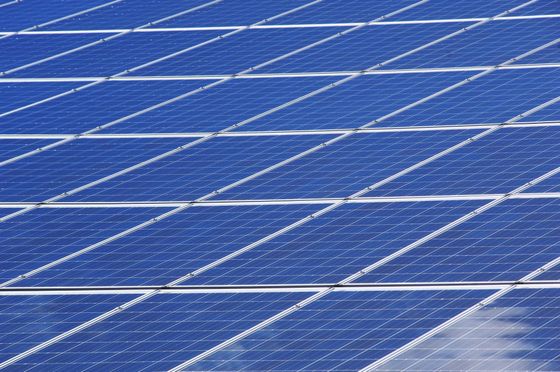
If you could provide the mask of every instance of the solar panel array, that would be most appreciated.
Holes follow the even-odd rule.
[[[0,369],[37,371],[309,371],[560,370],[560,3],[556,0],[282,0],[1,0],[0,15]]]

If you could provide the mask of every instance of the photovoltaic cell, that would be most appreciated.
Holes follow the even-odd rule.
[[[13,367],[32,371],[41,369],[112,370],[123,368],[135,370],[165,371],[251,327],[311,295],[307,293],[233,293],[231,294],[161,294],[152,297],[83,331],[77,333],[55,344],[16,363]]]
[[[376,369],[382,371],[427,371],[464,370],[504,371],[509,370],[551,371],[560,369],[560,363],[557,358],[560,342],[557,330],[560,326],[560,290],[556,288],[547,289],[516,289],[447,328],[441,332]]]
[[[457,67],[465,66],[496,65],[541,46],[560,37],[560,30],[557,19],[523,19],[512,21],[493,21],[473,29],[416,53],[388,65],[384,68]],[[540,63],[549,62],[559,62],[551,58],[541,58]],[[520,63],[537,63],[532,58],[524,59]]]
[[[188,370],[205,371],[226,371],[235,370],[258,371],[323,371],[327,370],[346,371],[357,371],[440,324],[481,300],[493,292],[483,291],[407,291],[385,292],[334,292],[251,335],[239,341],[189,367]]]
[[[557,0],[543,0],[545,1],[540,1],[523,8],[512,13],[513,16],[530,15],[537,15],[556,14],[560,14],[560,2]]]
[[[555,103],[536,112],[529,115],[524,119],[520,121],[560,121],[560,103]]]
[[[312,220],[212,269],[184,282],[185,285],[219,285],[336,283],[437,229],[468,213],[483,204],[479,201],[455,202],[447,202],[347,204]]]
[[[319,46],[312,48],[281,61],[275,62],[259,71],[272,73],[293,72],[361,70],[368,68],[397,56],[469,25],[470,23],[463,22],[461,23],[407,24],[369,26],[334,39]],[[294,29],[296,33],[303,30]],[[387,66],[393,66],[392,62]],[[337,33],[330,30],[332,34]]]
[[[45,151],[0,168],[0,201],[32,201],[39,202],[116,172],[189,142],[189,139],[147,139],[122,139],[76,140],[53,149]]]
[[[264,117],[239,129],[240,130],[285,130],[296,129],[300,130],[313,129],[356,128],[439,91],[472,75],[472,72],[446,72],[444,73],[421,73],[377,75],[364,75],[349,81],[339,86]],[[401,125],[413,125],[417,122],[402,122]]]
[[[0,348],[0,357],[2,361],[12,357],[98,316],[133,298],[131,295],[1,295],[0,300],[0,321],[1,325]]]
[[[493,207],[431,240],[380,266],[357,280],[362,283],[396,282],[447,282],[482,281],[513,281],[518,280],[558,257],[559,231],[558,232],[559,204],[558,199],[512,199]]]
[[[445,93],[438,97],[407,110],[378,124],[383,127],[388,126],[395,127],[404,126],[468,124],[501,123],[509,120],[549,100],[554,98],[560,94],[560,69],[550,68],[538,68],[536,69],[510,70],[499,70]],[[538,112],[533,115],[528,116],[526,120],[534,121],[533,117],[542,115]],[[475,72],[470,72],[468,76],[474,76]]]
[[[559,63],[560,59],[560,42],[550,46],[538,52],[520,60],[517,64],[525,63],[526,64],[551,63]],[[557,38],[560,36],[557,32],[551,31],[551,34]],[[552,19],[555,20],[556,18]]]
[[[302,218],[318,209],[316,205],[271,205],[265,206],[213,207],[198,207],[190,208],[131,234],[31,277],[16,285],[20,286],[83,286],[150,285],[165,285],[200,268],[226,256]],[[145,221],[151,217],[146,214]]]
[[[27,152],[47,145],[55,141],[52,140],[46,140],[24,139],[0,139],[0,162],[2,162],[23,154]],[[0,188],[0,192],[3,192],[2,188]],[[0,174],[2,172],[0,169]]]
[[[346,197],[388,177],[478,133],[477,129],[463,131],[442,131],[373,133],[354,135],[322,149],[228,191],[217,197],[221,199],[257,199],[327,197]]]
[[[417,20],[450,19],[471,18],[491,17],[525,3],[527,1],[521,0],[493,0],[489,1],[481,0],[458,0],[451,2],[444,0],[430,0],[430,1],[418,7],[394,16],[389,20],[406,20],[404,21]]]
[[[4,113],[52,96],[69,90],[78,87],[80,83],[3,83],[0,79],[0,115]],[[0,122],[4,122],[5,119],[0,118]],[[1,125],[0,128],[4,129],[4,125]]]
[[[0,254],[0,281],[7,281],[92,245],[168,211],[166,208],[49,208],[40,208],[5,221],[0,224],[0,243],[2,247]],[[12,213],[17,209],[2,209],[2,216]]]
[[[560,191],[560,175],[556,174],[548,178],[531,187],[530,192],[556,192]]]
[[[507,193],[520,186],[559,166],[560,162],[559,147],[560,127],[535,127],[533,128],[505,128],[480,139],[461,148],[381,187],[369,193],[368,196],[394,196],[413,195]]]
[[[218,137],[129,173],[72,196],[67,200],[80,201],[126,201],[149,200],[189,200],[196,199],[264,169],[310,148],[318,145],[333,136],[293,136]]]

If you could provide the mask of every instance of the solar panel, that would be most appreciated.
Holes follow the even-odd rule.
[[[309,371],[558,370],[557,299],[560,288],[559,211],[559,15],[557,0],[404,0],[400,1],[334,0],[97,0],[85,2],[62,0],[4,0],[0,2],[0,324],[0,369],[66,371]]]

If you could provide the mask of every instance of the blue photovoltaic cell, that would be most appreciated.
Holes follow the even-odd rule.
[[[524,122],[543,121],[560,121],[560,102],[558,102],[529,115],[525,119],[521,120]]]
[[[317,145],[333,137],[320,135],[298,136],[219,137],[208,141],[119,177],[102,183],[97,186],[79,193],[67,199],[77,201],[127,201],[150,200],[189,200],[196,199],[289,158]]]
[[[334,77],[306,77],[302,78],[239,79],[232,80],[170,104],[153,111],[120,123],[103,131],[109,133],[146,133],[209,131],[218,131],[248,119],[329,84],[338,79]],[[199,82],[200,86],[213,83],[211,81]],[[239,130],[249,129],[251,126],[241,126]],[[265,130],[272,129],[268,127],[258,129]]]
[[[148,285],[165,285],[183,276],[230,254],[320,209],[317,205],[270,205],[265,206],[211,207],[198,207],[190,208],[143,229],[119,239],[36,275],[18,284],[18,286],[83,286]]]
[[[5,161],[14,157],[24,154],[28,152],[47,145],[54,142],[54,140],[21,139],[0,139],[0,162]],[[0,174],[2,174],[2,170],[0,168]],[[0,187],[0,193],[2,192]]]
[[[221,343],[285,309],[310,296],[310,293],[239,293],[223,294],[161,294],[154,296],[111,317],[27,357],[12,366],[13,370],[23,369],[28,371],[45,370],[62,370],[69,369],[82,371],[86,370],[107,371],[121,370],[148,371],[165,371]]]
[[[533,69],[499,70],[457,88],[381,122],[378,126],[387,126],[396,127],[403,126],[468,124],[501,123],[507,121],[560,95],[560,69],[552,68],[539,68]],[[538,116],[538,113],[528,116],[526,120],[532,121],[534,115]],[[435,84],[433,80],[427,79],[430,83]],[[468,76],[475,76],[472,71]]]
[[[187,285],[295,284],[310,283],[336,283],[409,244],[482,205],[480,201],[459,202],[385,203],[347,204],[308,222],[293,230],[286,233],[189,280],[183,284]]]
[[[41,208],[4,221],[0,225],[0,277],[0,281],[7,281],[92,245],[168,211],[164,208],[59,208],[55,209]],[[2,209],[2,216],[16,212],[16,209]]]
[[[461,66],[494,65],[503,63],[510,59],[521,55],[560,37],[560,30],[557,19],[524,19],[512,21],[493,21],[468,31],[390,64],[383,68],[386,68],[452,67]],[[522,58],[520,63],[536,63],[528,59]],[[543,59],[538,62],[560,62],[552,58],[549,60]]]
[[[99,35],[90,34],[54,35],[18,35],[0,40],[0,50],[2,50],[2,57],[0,60],[0,72],[5,72],[9,70],[47,58],[59,53],[64,52],[101,39]],[[9,77],[15,76],[15,73],[6,75]],[[112,34],[104,34],[105,38]]]
[[[171,139],[88,139],[76,140],[53,149],[45,151],[0,168],[0,201],[42,201],[104,177],[187,143],[192,139],[179,138]]]
[[[560,63],[560,43],[556,41],[556,43],[540,51],[518,61],[517,64],[527,64],[550,63]],[[549,33],[553,34],[557,39],[560,35],[556,32],[550,31]],[[550,22],[554,21],[558,22],[558,18],[553,18]]]
[[[480,132],[476,130],[466,130],[464,131],[384,132],[354,135],[328,146],[293,162],[236,187],[219,196],[220,199],[255,199],[333,197],[346,197],[365,188],[456,144]]]
[[[187,1],[181,0],[125,0],[115,4],[62,21],[44,28],[47,30],[79,30],[102,29],[129,29],[145,25],[147,24],[205,4],[209,2],[208,0],[191,0]]]
[[[542,0],[535,3],[529,5],[523,8],[512,13],[512,16],[535,15],[560,14],[560,0]]]
[[[448,371],[452,370],[487,371],[560,371],[560,361],[558,357],[560,350],[560,316],[560,289],[556,288],[547,289],[515,289],[482,308],[462,319],[430,338],[403,353],[376,369],[380,371]]]
[[[1,295],[0,300],[0,359],[4,361],[35,346],[98,316],[134,298],[132,295]]]
[[[484,137],[413,171],[367,194],[369,196],[437,195],[442,194],[452,195],[457,194],[507,193],[553,169],[560,166],[560,127],[527,127],[523,128],[505,128]]]
[[[235,74],[273,59],[323,39],[346,29],[342,27],[333,28],[327,27],[323,28],[265,29],[251,29],[243,31],[237,34],[209,44],[133,73],[133,75],[178,75],[201,74]],[[221,31],[222,35],[228,31]]]
[[[0,115],[8,111],[16,109],[35,102],[69,90],[78,87],[81,83],[3,83],[0,78]],[[0,116],[0,130],[4,129],[4,119]]]
[[[9,32],[19,31],[57,19],[78,12],[109,2],[106,0],[88,0],[87,2],[67,0],[51,0],[47,1],[41,0],[26,0],[19,2],[13,6],[2,7],[0,14],[0,31]]]
[[[357,22],[367,22],[382,16],[401,9],[414,3],[414,0],[404,0],[384,2],[376,2],[375,6],[363,0],[331,0],[327,2],[321,2],[305,9],[303,9],[270,22],[270,24],[317,24],[334,23]]]
[[[560,192],[560,174],[556,174],[551,176],[531,187],[528,192],[536,192],[534,193],[543,192]],[[552,152],[548,154],[551,156],[557,155]],[[552,170],[554,169],[549,169]]]
[[[493,291],[478,290],[474,291],[450,291],[334,292],[302,308],[247,337],[211,355],[197,363],[188,367],[188,371],[231,371],[235,370],[252,371],[357,371],[425,333],[490,295]]]
[[[478,18],[495,16],[508,10],[527,2],[524,0],[456,0],[452,1],[444,0],[432,0],[415,8],[391,17],[388,21],[395,20],[403,21],[418,20],[450,19],[469,18]]]
[[[369,68],[379,63],[386,61],[427,43],[456,31],[471,24],[463,22],[461,23],[408,24],[390,25],[378,25],[365,27],[329,41],[323,44],[267,66],[259,71],[271,73],[324,71],[359,70]],[[305,29],[295,29],[297,33]],[[331,30],[332,35],[337,31]],[[388,68],[394,64],[389,63]]]
[[[560,205],[558,199],[512,199],[491,208],[435,238],[382,265],[359,279],[363,283],[386,282],[434,282],[489,281],[513,281],[518,280],[558,257],[560,232],[558,228]]]
[[[341,85],[295,104],[240,128],[240,130],[269,130],[355,128],[370,122],[425,97],[435,93],[472,75],[472,72],[447,72],[443,73],[423,73],[372,75],[365,75],[347,82]],[[411,125],[416,124],[406,122],[401,125]]]
[[[311,2],[304,0],[285,0],[281,1],[273,0],[228,0],[172,19],[158,24],[153,27],[162,28],[187,27],[222,26],[240,26],[249,25],[294,9]],[[308,8],[315,9],[313,5]],[[283,19],[282,16],[279,20]]]
[[[196,89],[208,83],[207,81],[193,80],[183,81],[107,81],[72,93],[4,117],[0,117],[0,133],[47,133],[51,134],[64,133],[79,133],[91,130],[98,126],[106,124]],[[31,87],[27,87],[28,93]],[[117,126],[124,124],[119,122]]]
[[[129,33],[122,36],[56,59],[14,73],[13,77],[68,77],[91,76],[110,76],[141,65],[204,42],[219,35],[222,31],[199,31],[195,32],[177,32]],[[152,70],[152,67],[139,70],[137,74],[144,75],[146,70]],[[61,35],[65,38],[72,37],[76,35]],[[66,39],[62,39],[58,42],[66,43]],[[193,52],[188,50],[185,56]],[[196,63],[204,63],[200,59]]]

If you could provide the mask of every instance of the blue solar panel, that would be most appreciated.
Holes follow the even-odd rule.
[[[29,151],[33,150],[37,148],[43,147],[55,141],[52,140],[46,140],[24,139],[0,139],[0,162],[8,160],[12,158],[23,154]],[[2,172],[0,169],[0,174]],[[3,191],[1,187],[0,190]]]
[[[558,200],[538,199],[513,199],[493,207],[464,223],[382,265],[359,279],[362,283],[385,282],[446,282],[518,280],[558,257]]]
[[[390,254],[479,207],[482,203],[478,201],[454,202],[348,204],[313,220],[208,271],[185,282],[188,285],[292,284],[313,283],[336,283],[368,266],[372,263]]]
[[[560,166],[560,127],[538,127],[534,128],[506,128],[491,134],[387,184],[367,194],[371,196],[424,195],[449,194],[506,193],[526,183],[555,168]]]
[[[220,35],[219,31],[199,31],[195,32],[185,32],[173,33],[167,32],[145,33],[131,33],[70,54],[14,73],[14,77],[55,77],[70,76],[74,77],[81,76],[109,76],[154,60],[198,44]],[[66,38],[77,36],[75,35],[63,35],[58,42],[62,44],[67,44]],[[151,71],[152,67],[138,71],[139,75],[144,75],[146,71]],[[45,45],[53,45],[54,40]],[[38,35],[28,36],[36,39]],[[96,35],[97,40],[101,39],[100,35]],[[16,38],[8,38],[7,42]],[[93,35],[87,35],[90,39]],[[79,37],[84,37],[80,33]],[[62,35],[52,35],[60,37]]]
[[[246,338],[241,340],[189,367],[188,370],[205,371],[229,371],[234,370],[265,371],[356,371],[419,336],[478,302],[491,293],[490,291],[402,291],[396,292],[335,292],[301,309]]]
[[[391,20],[409,21],[414,20],[452,19],[491,17],[526,3],[524,0],[493,0],[489,1],[483,0],[456,0],[451,2],[444,0],[431,0],[421,6],[394,16]]]
[[[2,248],[0,255],[0,280],[7,281],[85,248],[168,211],[166,208],[99,208],[55,209],[41,208],[0,223],[0,244]],[[2,209],[2,216],[12,213],[17,209]]]
[[[308,205],[284,205],[279,206],[201,207],[190,208],[153,225],[38,274],[16,285],[19,286],[61,286],[164,285],[174,280],[215,261],[296,221],[317,210],[318,206]],[[151,217],[146,214],[145,221]]]
[[[1,325],[0,348],[0,359],[5,360],[14,356],[98,316],[131,299],[132,295],[23,295],[7,296],[3,294],[0,298],[0,321]]]
[[[502,123],[555,97],[560,94],[560,69],[540,68],[536,69],[510,70],[498,70],[463,86],[401,113],[380,123],[379,126],[400,126],[469,124],[488,123]],[[526,120],[533,120],[531,115]]]
[[[189,142],[189,139],[106,139],[92,140],[85,139],[74,141],[52,150],[48,150],[0,168],[0,201],[32,201],[39,202],[114,173]]]
[[[560,14],[560,1],[556,0],[544,0],[531,4],[528,6],[516,11],[512,14],[513,16],[532,15]]]
[[[164,371],[212,347],[274,315],[278,312],[293,305],[311,294],[303,293],[240,293],[236,294],[163,294],[152,297],[112,317],[26,358],[13,366],[20,369],[45,368],[52,370],[62,370],[70,368],[74,370],[112,370],[124,368],[134,370]]]
[[[78,87],[80,83],[2,83],[0,80],[0,115],[9,111],[35,102],[69,90]],[[0,121],[2,124],[0,128],[4,129],[4,123],[6,119],[0,117]]]
[[[363,125],[425,97],[435,93],[472,75],[472,72],[446,72],[444,73],[423,73],[376,75],[367,75],[356,78],[334,88],[267,116],[241,128],[241,130],[270,130],[309,129],[354,128]],[[417,122],[402,122],[401,125],[413,125]]]
[[[305,150],[318,145],[333,136],[256,136],[254,137],[222,137],[212,140],[156,162],[135,171],[106,182],[72,196],[67,200],[82,201],[122,201],[153,200],[189,200],[198,198],[284,160]]]
[[[560,362],[557,357],[560,343],[558,329],[560,325],[560,291],[557,287],[548,289],[516,289],[449,327],[435,336],[423,342],[376,369],[382,371],[434,371],[459,369],[463,370],[508,371],[554,371],[560,369]]]
[[[550,63],[559,63],[560,59],[560,43],[555,44],[550,46],[542,50],[519,61],[518,64],[523,63],[527,64]],[[557,38],[560,36],[557,32],[551,31],[551,34]],[[558,19],[552,19],[557,20]]]
[[[443,42],[390,64],[386,68],[409,68],[491,65],[500,64],[560,37],[560,30],[557,19],[530,19],[528,20],[502,21],[492,22],[468,31]],[[530,58],[521,60],[522,63],[533,63]],[[539,62],[559,62],[555,59],[543,60]]]
[[[544,108],[540,110],[535,113],[529,115],[521,121],[560,121],[560,103],[556,103]]]
[[[395,25],[369,26],[330,41],[281,61],[272,64],[261,70],[265,72],[298,72],[321,71],[363,70],[395,57],[469,25],[470,23],[457,23],[413,24]],[[295,33],[302,33],[302,30],[295,29]],[[330,30],[332,35],[336,31]],[[387,66],[393,66],[392,62]]]
[[[355,135],[331,145],[244,184],[236,187],[218,197],[222,199],[253,199],[323,197],[346,197],[402,170],[478,133],[477,129],[463,131],[430,131],[413,133],[405,132],[376,133]]]

